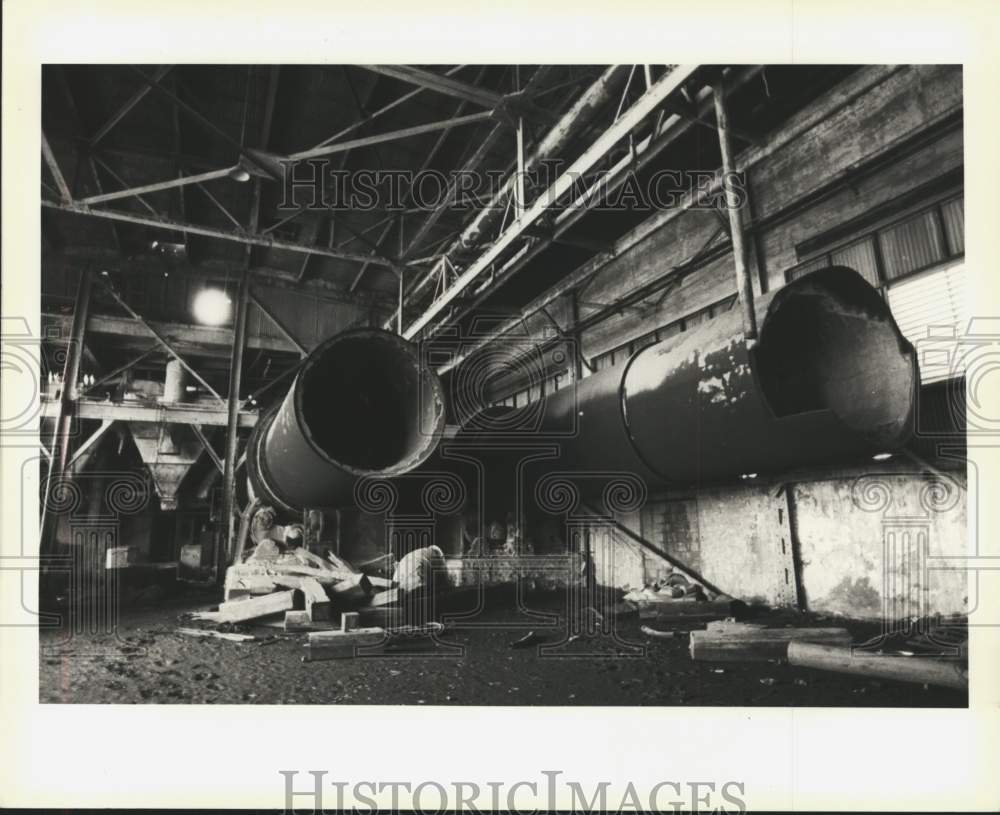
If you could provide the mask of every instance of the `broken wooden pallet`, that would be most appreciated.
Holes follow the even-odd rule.
[[[737,661],[764,661],[785,658],[789,641],[803,641],[845,645],[851,643],[851,637],[847,629],[831,627],[767,628],[757,624],[748,624],[725,621],[720,624],[710,625],[705,631],[691,631],[689,648],[692,659],[702,661],[730,662]]]

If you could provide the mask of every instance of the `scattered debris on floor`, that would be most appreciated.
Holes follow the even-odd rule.
[[[510,647],[516,649],[529,647],[529,646],[545,641],[535,631],[531,631],[524,636],[510,643]]]
[[[227,568],[224,586],[224,600],[215,610],[199,611],[190,615],[190,619],[219,628],[177,629],[188,636],[255,639],[249,635],[236,634],[223,636],[220,629],[227,625],[248,623],[280,627],[289,632],[320,633],[339,635],[344,642],[360,641],[360,635],[343,636],[359,630],[360,618],[385,617],[384,609],[398,605],[398,591],[388,579],[366,575],[328,549],[325,559],[301,546],[285,549],[279,544],[269,540],[258,544],[246,560]],[[371,632],[385,633],[383,627],[372,627]]]
[[[629,591],[614,608],[615,616],[626,616],[636,612],[641,620],[654,620],[666,623],[697,623],[737,616],[743,613],[743,604],[726,595],[708,591],[702,586],[675,572],[662,583],[655,583],[636,590]]]
[[[646,636],[658,639],[673,639],[678,633],[674,631],[664,631],[652,628],[645,625],[640,626],[640,631]]]

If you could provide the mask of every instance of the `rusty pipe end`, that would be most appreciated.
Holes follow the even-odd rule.
[[[262,417],[252,437],[248,458],[251,478],[256,494],[287,509],[340,507],[352,504],[354,482],[363,476],[397,476],[422,464],[435,450],[445,428],[445,398],[437,374],[423,362],[418,346],[382,329],[364,328],[343,332],[318,345],[306,359],[287,396],[276,410]]]

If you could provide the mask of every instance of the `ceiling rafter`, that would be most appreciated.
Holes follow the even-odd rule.
[[[503,99],[502,95],[479,86],[409,65],[362,65],[365,69],[428,89],[491,109],[496,107]]]
[[[391,268],[395,263],[388,259],[323,247],[306,245],[288,241],[276,240],[267,235],[254,232],[243,233],[199,225],[115,210],[107,210],[74,203],[68,204],[42,200],[42,207],[85,216],[103,218],[160,229],[183,232],[245,244],[300,253],[321,255],[335,259],[360,263],[371,262]]]
[[[590,169],[615,145],[661,104],[695,72],[697,66],[689,65],[676,67],[652,86],[611,125],[594,142],[481,256],[460,275],[449,289],[431,303],[428,307],[403,333],[404,338],[412,339],[438,314],[461,294],[482,274],[551,206],[563,195],[571,190],[577,178]]]
[[[100,126],[88,140],[89,146],[93,148],[110,133],[113,128],[124,119],[127,115],[152,89],[149,84],[144,84],[113,114]],[[165,78],[175,66],[169,65],[158,67],[152,78],[157,82]]]

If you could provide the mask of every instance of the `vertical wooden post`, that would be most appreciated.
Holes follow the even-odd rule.
[[[235,505],[235,468],[237,457],[238,431],[238,421],[240,406],[240,391],[248,314],[250,269],[248,264],[240,281],[234,327],[232,354],[229,376],[227,431],[223,478],[222,525],[216,557],[216,579],[222,581],[230,555],[235,551],[233,516]]]
[[[728,117],[726,109],[724,80],[720,79],[713,89],[713,94],[722,162],[723,182],[727,206],[739,297],[743,314],[744,334],[748,345],[755,345],[757,337],[756,317],[754,309],[754,294],[747,264],[747,249],[745,240],[742,211],[739,193],[733,188],[732,181],[735,174],[735,164],[732,151]]]
[[[53,485],[65,472],[68,459],[70,431],[79,395],[78,383],[90,305],[93,276],[89,268],[82,272],[77,292],[71,329],[64,366],[61,397],[52,446],[52,452],[41,511],[40,528],[40,545],[44,547],[47,521],[49,516],[47,510]]]

